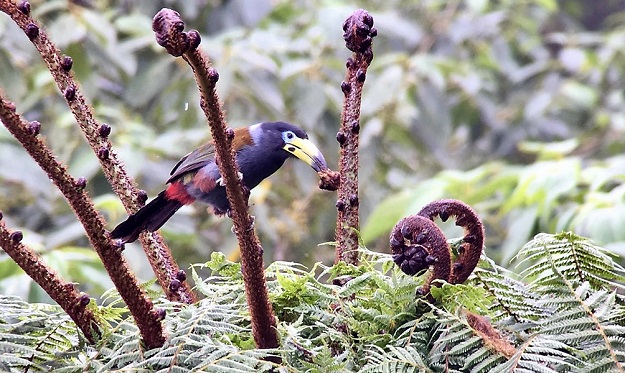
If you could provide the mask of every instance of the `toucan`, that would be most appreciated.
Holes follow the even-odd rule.
[[[173,168],[167,181],[168,187],[150,202],[117,226],[111,233],[111,237],[125,243],[135,241],[142,231],[156,231],[181,207],[197,201],[210,205],[218,216],[227,213],[230,207],[215,158],[214,143],[208,142],[183,157]],[[320,172],[328,169],[324,156],[309,139],[305,131],[295,125],[284,122],[263,122],[252,126],[235,129],[232,145],[235,152],[243,183],[250,190],[279,169],[288,158],[296,157],[311,166],[315,171]]]

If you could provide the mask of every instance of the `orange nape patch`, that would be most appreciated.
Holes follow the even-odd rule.
[[[241,127],[243,128],[238,128],[234,130],[235,134],[232,145],[233,149],[235,152],[239,150],[245,146],[249,146],[254,145],[254,142],[247,127]]]
[[[179,202],[185,205],[190,204],[196,200],[186,191],[185,185],[179,182],[174,182],[166,189],[165,194],[166,198],[170,200],[174,200]]]

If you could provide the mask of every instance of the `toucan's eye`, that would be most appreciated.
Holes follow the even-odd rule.
[[[291,131],[286,131],[282,133],[282,138],[285,143],[291,142],[289,141],[293,139],[296,137],[294,133]]]

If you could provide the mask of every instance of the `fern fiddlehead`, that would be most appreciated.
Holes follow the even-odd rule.
[[[422,208],[418,214],[404,218],[397,223],[391,233],[390,244],[394,262],[408,275],[414,275],[432,267],[432,272],[419,292],[424,295],[428,293],[434,279],[444,280],[452,284],[463,283],[470,275],[478,263],[484,243],[484,229],[481,221],[473,209],[461,201],[450,199],[445,199],[432,202]],[[457,226],[463,227],[464,231],[463,242],[457,250],[458,254],[456,260],[452,260],[452,252],[442,231],[432,222],[438,215],[444,222],[451,217],[455,218]]]
[[[438,279],[449,281],[451,273],[451,253],[443,232],[428,218],[418,215],[412,215],[399,221],[391,233],[390,242],[394,262],[398,265],[403,272],[409,275],[415,275],[424,271],[433,265],[433,270],[418,293],[424,295],[428,293],[433,280]]]

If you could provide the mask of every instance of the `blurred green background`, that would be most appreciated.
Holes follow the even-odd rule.
[[[190,68],[182,61],[166,54],[155,42],[150,19],[163,6],[179,11],[188,26],[202,33],[202,46],[220,73],[218,88],[231,127],[245,126],[262,121],[286,120],[304,127],[335,169],[338,157],[337,133],[343,97],[340,87],[348,54],[342,39],[342,21],[360,6],[372,13],[379,35],[374,41],[375,58],[368,72],[363,96],[360,169],[362,238],[370,249],[388,252],[388,233],[399,218],[416,212],[425,204],[437,198],[458,198],[475,207],[487,226],[487,254],[503,266],[535,233],[573,230],[622,255],[625,251],[625,96],[625,2],[608,0],[442,1],[437,0],[307,1],[266,0],[194,1],[31,1],[33,12],[60,49],[74,59],[74,71],[99,120],[112,126],[111,142],[137,183],[152,196],[159,192],[177,160],[210,137]],[[3,127],[0,131],[0,207],[9,228],[24,230],[24,242],[37,249],[60,274],[94,296],[112,286],[70,208],[45,175]],[[127,215],[112,192],[41,59],[21,30],[5,14],[0,14],[0,86],[26,118],[42,122],[42,135],[74,175],[88,178],[88,190],[111,228]],[[252,193],[252,212],[265,252],[265,261],[333,262],[333,247],[318,244],[334,240],[336,194],[317,189],[317,177],[305,164],[291,162]],[[236,244],[229,219],[212,217],[202,205],[182,209],[162,230],[181,267],[207,260],[214,249],[236,258]],[[0,293],[18,294],[33,302],[48,299],[4,254],[0,252]],[[138,246],[129,245],[125,251],[143,281],[154,277]],[[461,231],[447,223],[444,230],[457,237]]]

